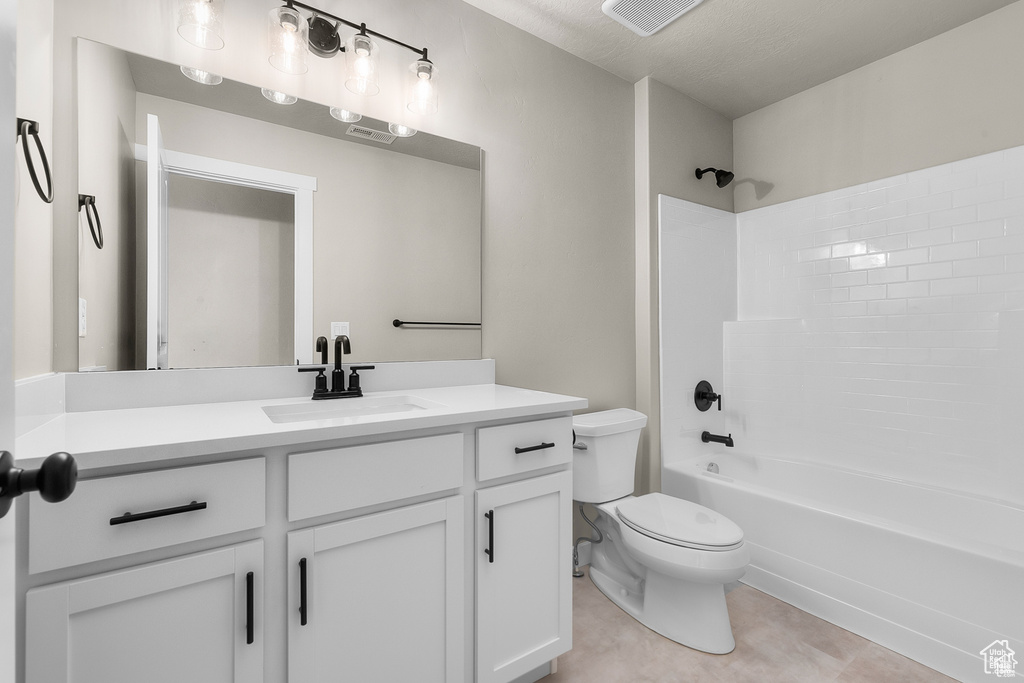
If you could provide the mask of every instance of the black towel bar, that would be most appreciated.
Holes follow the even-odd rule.
[[[478,322],[432,322],[410,321],[403,321],[396,318],[393,322],[393,326],[397,328],[407,325],[441,326],[469,326],[478,327],[482,324]]]

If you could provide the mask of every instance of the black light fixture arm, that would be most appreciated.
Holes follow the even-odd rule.
[[[428,60],[428,52],[427,48],[418,48],[401,41],[382,33],[367,28],[365,23],[356,23],[337,16],[296,0],[286,0],[285,5],[290,8],[297,8],[305,10],[338,22],[350,28],[358,30],[363,34],[373,36],[405,48],[413,52],[421,55],[422,59]],[[341,46],[340,51],[344,51],[344,46]]]

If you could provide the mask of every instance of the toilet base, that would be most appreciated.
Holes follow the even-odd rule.
[[[591,566],[590,575],[592,581],[606,597],[642,624],[663,636],[688,647],[712,654],[727,654],[735,648],[725,597],[724,584],[697,583],[668,577],[648,569],[640,591],[634,586],[625,585],[597,567]]]

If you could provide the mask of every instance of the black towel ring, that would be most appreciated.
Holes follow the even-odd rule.
[[[97,209],[94,196],[79,194],[79,211],[84,206],[86,210],[86,215],[92,237],[95,244],[98,249],[102,249],[104,244],[102,225],[100,219]]]
[[[25,119],[17,118],[17,137],[21,138],[24,155],[31,179],[40,198],[47,203],[53,203],[53,190],[50,167],[41,141],[38,134],[39,128],[37,122]],[[47,190],[44,194],[31,156],[28,141],[29,136],[34,138],[46,180]]]

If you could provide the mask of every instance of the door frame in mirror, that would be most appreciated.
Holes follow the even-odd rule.
[[[313,193],[317,188],[317,178],[293,173],[168,150],[163,150],[165,166],[168,173],[204,180],[272,191],[291,195],[294,200],[294,341],[293,355],[297,364],[308,364],[313,362],[312,334],[313,330]],[[145,162],[149,158],[147,145],[136,144],[135,160]]]

